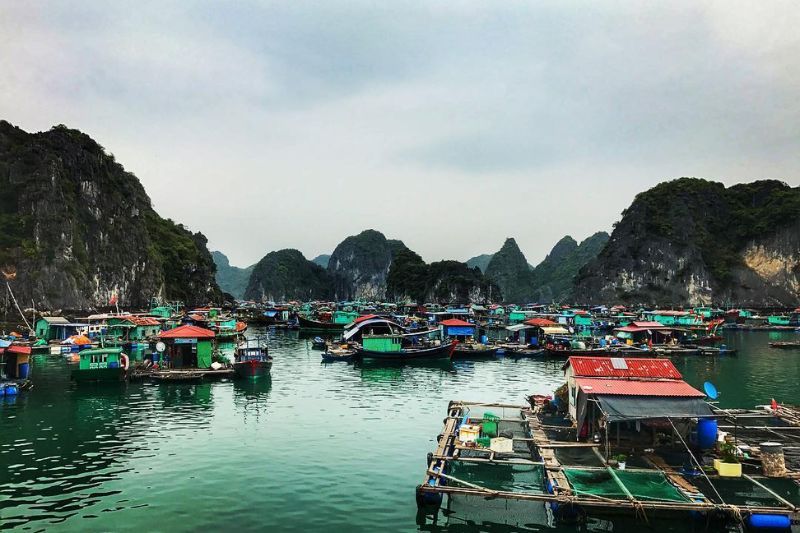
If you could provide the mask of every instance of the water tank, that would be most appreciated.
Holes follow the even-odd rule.
[[[701,449],[708,449],[712,448],[716,445],[718,432],[718,424],[716,419],[708,418],[698,420],[697,431],[697,443]]]

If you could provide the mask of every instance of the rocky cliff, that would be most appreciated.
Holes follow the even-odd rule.
[[[596,257],[603,248],[610,237],[606,232],[598,232],[578,244],[571,236],[566,236],[559,241],[541,263],[534,268],[532,278],[533,295],[532,300],[539,302],[561,302],[570,298],[574,285],[575,278],[581,268]]]
[[[396,301],[412,301],[418,303],[428,302],[451,303],[484,303],[499,297],[500,291],[498,287],[487,279],[477,267],[471,268],[464,263],[456,261],[440,261],[427,265],[419,255],[407,248],[397,253],[388,272],[386,283],[386,291],[389,298]]]
[[[794,306],[800,301],[800,189],[772,180],[737,185],[726,188],[723,184],[694,178],[682,178],[661,184],[636,196],[630,207],[624,211],[608,242],[596,259],[580,271],[573,297],[580,302],[603,302],[651,303],[661,305],[706,304],[759,306],[766,305]]]
[[[482,254],[471,258],[466,261],[466,265],[471,268],[478,267],[484,274],[486,271],[486,269],[494,254]]]
[[[507,238],[500,250],[493,255],[486,268],[485,273],[486,277],[496,284],[502,293],[504,301],[524,304],[534,300],[533,271],[516,242],[514,238]]]
[[[336,298],[342,300],[380,300],[386,297],[386,280],[394,255],[407,248],[400,240],[388,240],[380,231],[367,230],[357,235],[348,237],[337,246],[330,257],[327,270],[333,279]]]
[[[30,134],[0,120],[0,266],[12,281],[12,288],[23,306],[32,302],[40,309],[63,308],[81,310],[106,305],[115,293],[121,306],[145,307],[153,296],[183,300],[188,304],[218,301],[221,294],[214,278],[215,266],[207,247],[205,237],[158,215],[138,179],[127,171],[86,134],[59,125],[46,132]]]
[[[306,259],[300,251],[292,249],[286,249],[278,251],[270,252],[253,267],[244,295],[246,299],[262,302],[284,302],[294,300],[302,301],[321,300],[327,300],[333,297],[333,280],[326,270],[315,263]]]
[[[254,265],[244,268],[233,266],[230,263],[226,255],[218,251],[213,251],[211,254],[216,266],[216,280],[221,290],[233,296],[238,299],[242,299],[252,272]]]
[[[327,269],[330,259],[331,256],[328,254],[321,254],[310,260],[313,262],[317,264],[323,268]]]

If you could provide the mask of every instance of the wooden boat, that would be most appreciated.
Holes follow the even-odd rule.
[[[321,354],[323,362],[334,362],[341,361],[345,362],[352,361],[357,358],[357,351],[354,349],[331,348],[330,350],[326,351]]]
[[[463,344],[465,343],[459,343],[454,350],[452,357],[453,359],[466,358],[492,358],[497,355],[499,348],[475,343]]]
[[[325,350],[327,346],[327,342],[324,338],[317,336],[312,341],[312,349],[323,350]]]
[[[788,349],[800,349],[800,341],[783,341],[781,342],[770,342],[769,345],[771,348]]]
[[[79,358],[78,367],[73,369],[70,377],[77,382],[85,382],[89,381],[102,382],[116,382],[126,380],[129,363],[129,357],[123,353],[121,348],[95,348],[83,350],[78,353]]]
[[[457,344],[457,340],[447,344],[443,344],[436,346],[406,347],[402,346],[403,335],[391,335],[369,336],[364,335],[363,340],[363,346],[356,349],[357,356],[365,360],[393,361],[450,359]]]
[[[299,325],[300,329],[316,331],[343,331],[345,324],[341,324],[332,322],[324,322],[317,320],[307,318],[302,316],[298,316]]]
[[[268,353],[268,349],[266,344],[262,338],[256,338],[252,339],[247,339],[238,345],[234,355],[234,362],[233,367],[236,378],[257,378],[269,374],[272,365],[273,359]]]

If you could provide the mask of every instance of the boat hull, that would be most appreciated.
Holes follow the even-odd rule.
[[[498,352],[498,348],[490,348],[482,350],[467,349],[457,346],[453,352],[452,358],[455,359],[490,358],[496,357]]]
[[[237,362],[233,365],[235,377],[242,379],[252,379],[269,375],[273,361],[258,361],[252,360],[248,361]]]
[[[450,360],[457,343],[453,343],[425,349],[405,349],[398,352],[380,352],[359,348],[356,352],[358,357],[365,360],[384,361],[430,360]]]
[[[126,380],[126,371],[122,368],[100,368],[98,369],[74,369],[71,375],[72,379],[77,382],[118,382]]]
[[[300,330],[321,331],[343,331],[345,324],[338,324],[330,322],[323,322],[306,318],[299,315],[298,319]]]

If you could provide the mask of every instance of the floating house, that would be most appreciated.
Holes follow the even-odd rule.
[[[172,368],[192,368],[205,369],[211,367],[212,361],[213,344],[216,334],[210,330],[191,325],[184,325],[159,334],[159,338],[166,343],[166,363]]]
[[[649,321],[634,321],[628,325],[614,329],[613,331],[616,337],[627,344],[664,344],[677,343],[689,333],[683,329],[665,325],[659,322]]]
[[[641,421],[664,418],[700,418],[713,416],[710,408],[704,400],[705,395],[684,381],[680,373],[669,359],[660,359],[596,357],[570,357],[563,367],[568,391],[569,417],[577,424],[579,440],[600,433],[604,424],[614,424],[618,437],[620,425],[635,422],[634,427],[625,427],[640,432],[650,428],[649,435],[655,436],[655,429]]]
[[[35,334],[38,339],[43,339],[49,342],[54,340],[61,341],[79,333],[88,325],[85,323],[72,323],[67,318],[63,317],[43,316],[36,321],[34,325],[34,330]]]
[[[446,319],[440,323],[442,330],[444,336],[459,340],[460,342],[464,342],[469,338],[474,338],[476,331],[476,325],[460,319],[454,318],[450,319]]]
[[[14,344],[12,342],[0,339],[0,379],[9,380],[23,380],[28,379],[30,371],[30,363],[31,347]]]
[[[157,318],[129,315],[125,316],[115,316],[107,319],[106,336],[120,340],[137,342],[156,337],[161,331],[161,323]]]

